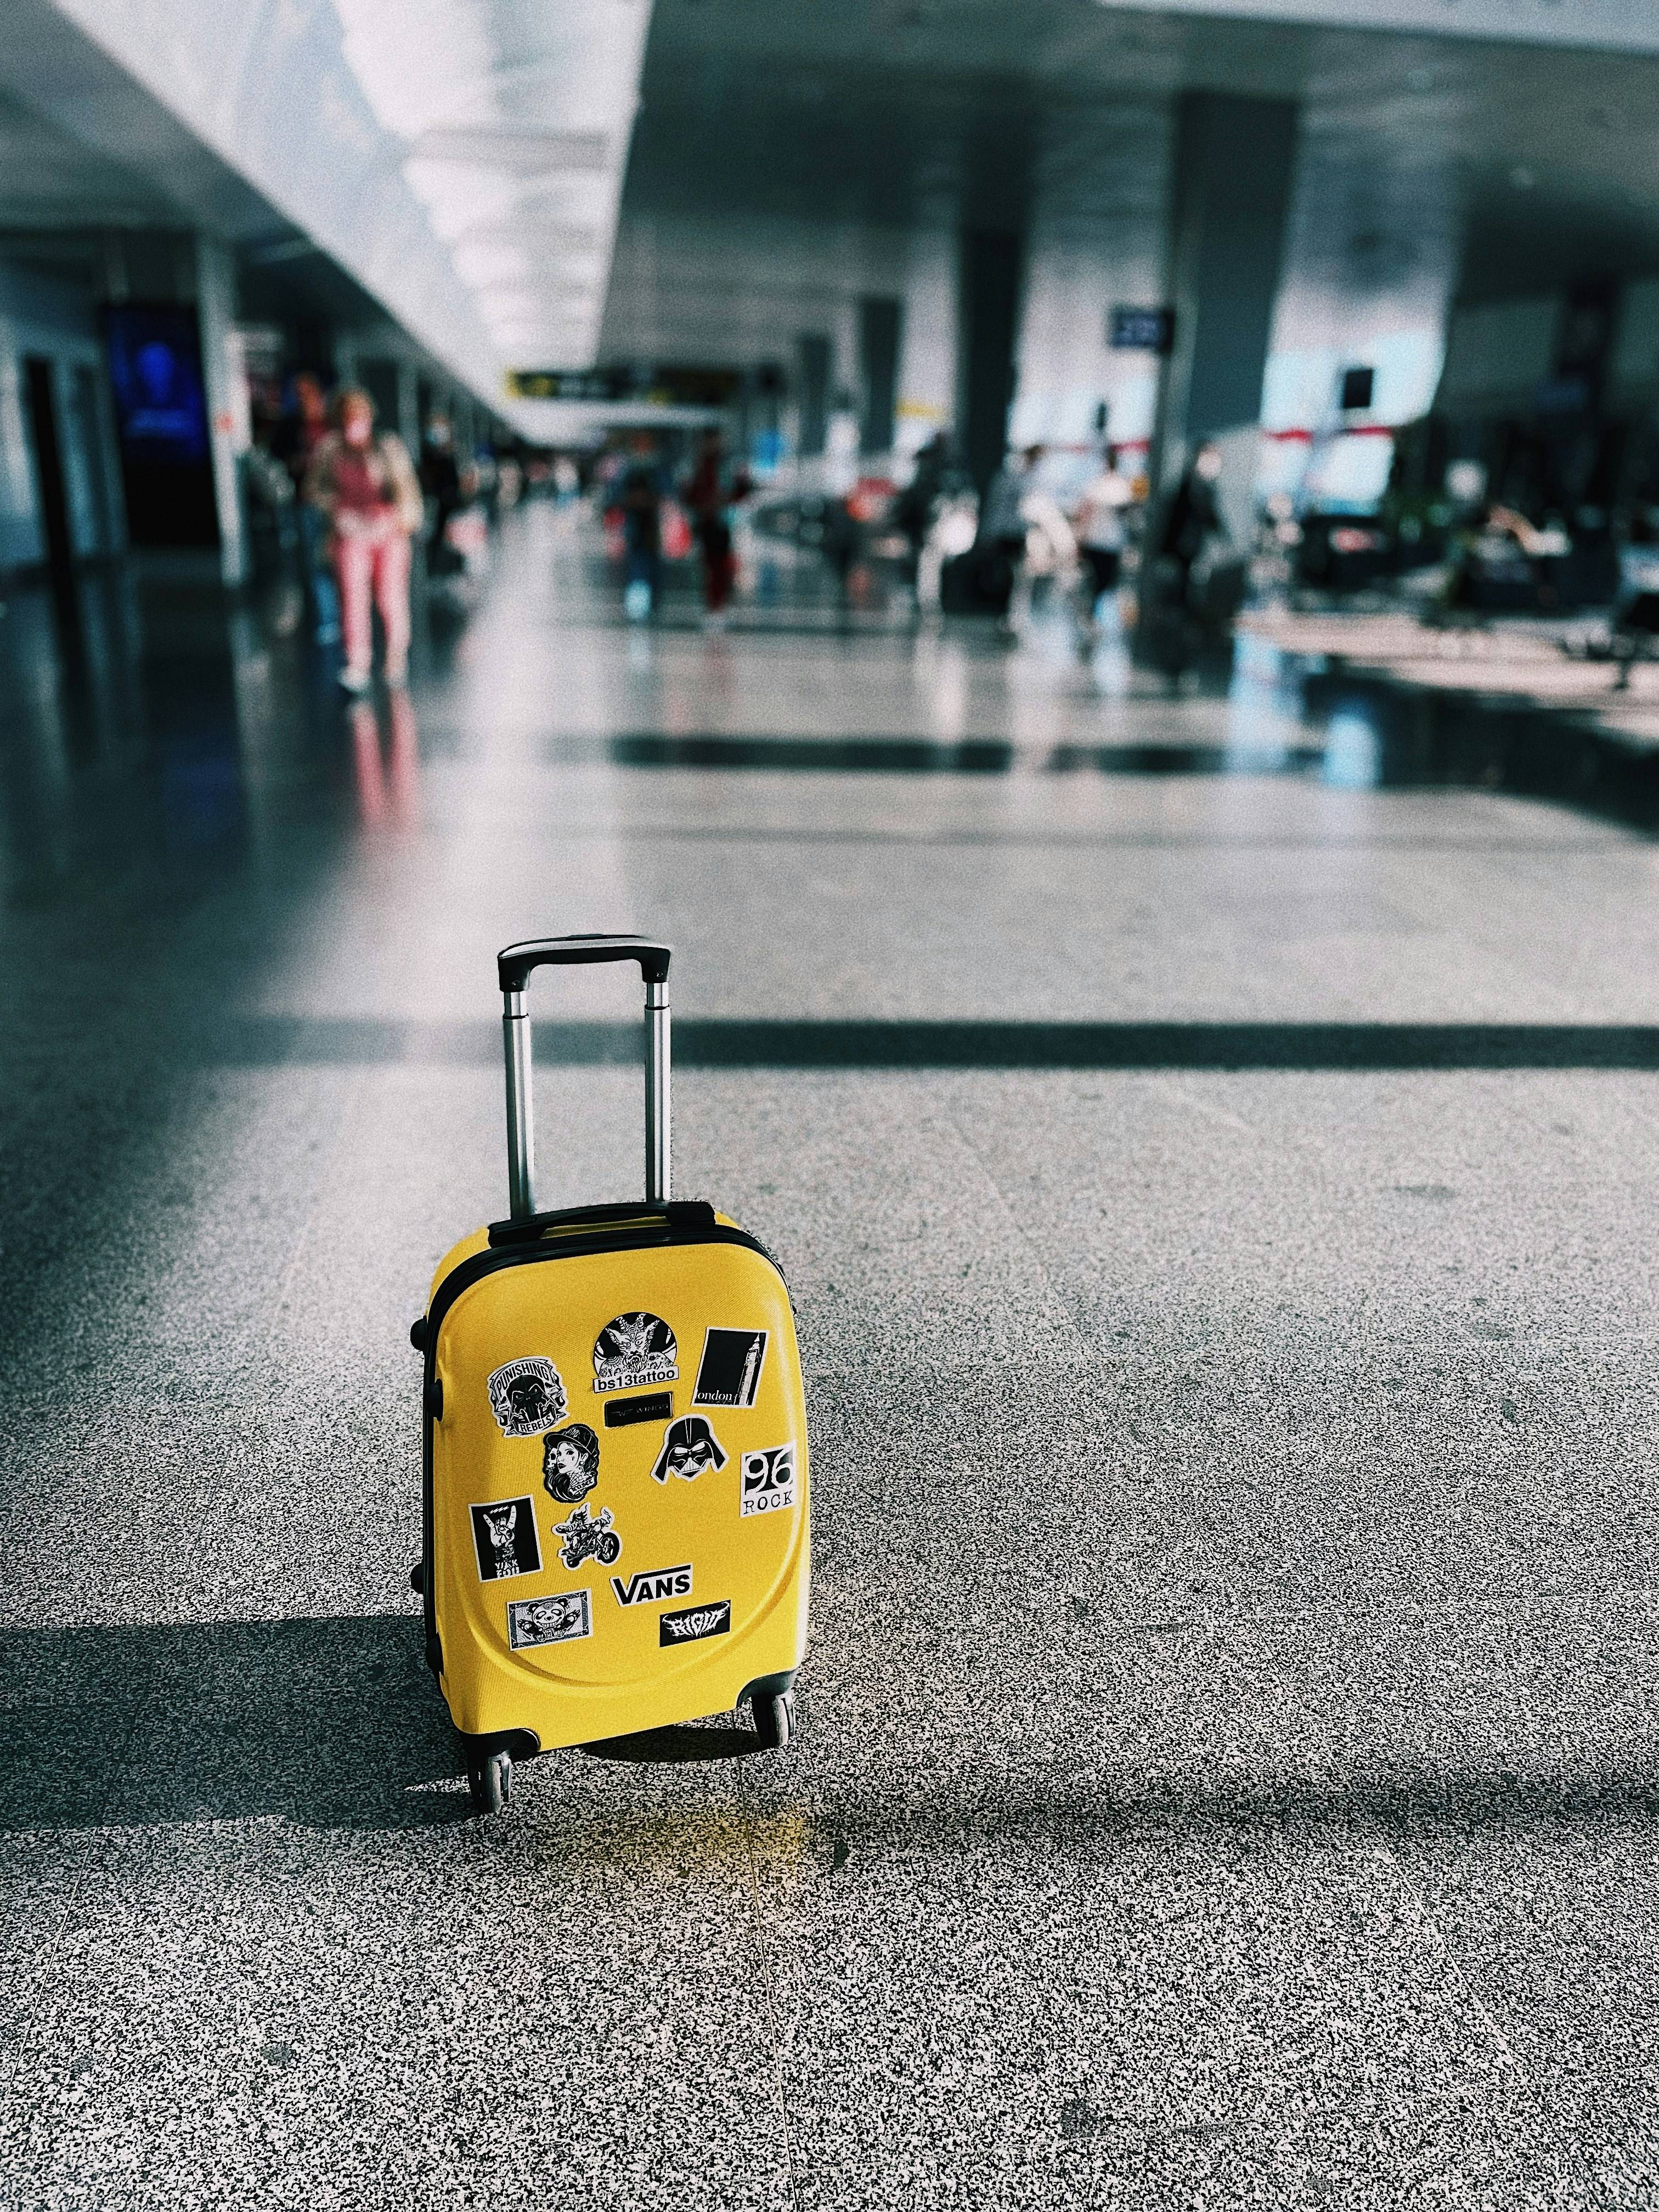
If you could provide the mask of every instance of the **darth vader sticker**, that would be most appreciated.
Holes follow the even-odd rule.
[[[565,1389],[558,1370],[550,1359],[541,1356],[529,1356],[509,1362],[489,1375],[488,1389],[495,1419],[504,1437],[519,1437],[542,1434],[557,1425],[567,1411]]]
[[[688,1415],[673,1421],[665,1431],[662,1449],[651,1471],[653,1480],[663,1485],[671,1474],[690,1481],[710,1468],[718,1470],[726,1465],[726,1456],[708,1421],[699,1415]]]
[[[595,1393],[657,1385],[678,1379],[678,1349],[674,1333],[662,1319],[649,1313],[637,1312],[617,1316],[600,1332],[593,1350]]]
[[[542,1568],[532,1498],[526,1496],[501,1501],[471,1504],[471,1511],[479,1577],[483,1581],[538,1573]]]

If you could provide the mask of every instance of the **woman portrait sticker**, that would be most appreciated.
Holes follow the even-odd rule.
[[[544,1446],[544,1486],[555,1501],[573,1505],[588,1495],[598,1483],[600,1443],[594,1429],[584,1423],[573,1423],[546,1436]]]

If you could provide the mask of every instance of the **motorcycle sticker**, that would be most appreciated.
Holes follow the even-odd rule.
[[[672,1423],[665,1432],[661,1449],[651,1473],[655,1482],[665,1484],[670,1473],[689,1482],[709,1468],[722,1469],[727,1456],[706,1419],[698,1415],[687,1415]]]
[[[768,1340],[768,1331],[708,1328],[707,1332],[692,1403],[745,1408],[754,1404]]]
[[[543,1356],[529,1356],[509,1362],[489,1375],[488,1389],[495,1419],[504,1437],[519,1437],[540,1434],[555,1427],[566,1415],[566,1392],[559,1372],[551,1360]]]
[[[638,1605],[659,1603],[692,1595],[693,1575],[692,1566],[688,1564],[661,1570],[641,1571],[626,1579],[612,1576],[610,1582],[618,1605],[625,1608]]]
[[[659,1649],[729,1633],[731,1625],[731,1601],[724,1601],[659,1615]]]
[[[796,1503],[796,1464],[794,1443],[791,1443],[777,1447],[743,1454],[740,1517],[749,1517],[792,1510]]]
[[[539,1598],[508,1602],[507,1613],[510,1649],[517,1650],[587,1638],[592,1634],[590,1592],[584,1589]]]
[[[544,1445],[544,1487],[556,1501],[568,1505],[576,1504],[594,1489],[599,1473],[599,1440],[592,1428],[583,1423],[571,1423],[546,1435]]]
[[[635,1397],[610,1401],[604,1409],[605,1425],[608,1428],[670,1420],[673,1411],[673,1393],[667,1391]]]
[[[678,1345],[672,1331],[659,1317],[644,1311],[617,1316],[601,1330],[592,1350],[595,1393],[659,1384],[678,1380]]]
[[[586,1505],[579,1504],[566,1521],[556,1525],[555,1533],[562,1540],[561,1556],[566,1570],[574,1570],[594,1557],[608,1566],[614,1564],[622,1554],[622,1540],[614,1529],[610,1509],[602,1507],[596,1518],[589,1521]]]
[[[541,1559],[532,1498],[527,1496],[507,1500],[472,1504],[470,1509],[480,1580],[487,1581],[541,1572]]]

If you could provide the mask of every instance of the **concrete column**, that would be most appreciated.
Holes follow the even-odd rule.
[[[231,382],[234,369],[231,343],[234,313],[234,270],[228,250],[199,232],[195,241],[195,276],[199,337],[210,439],[210,453],[220,542],[222,580],[228,586],[240,586],[248,575],[248,553],[235,440],[238,405]]]
[[[398,434],[412,459],[418,464],[421,447],[421,417],[418,375],[413,362],[399,361],[397,370],[398,427]]]
[[[959,292],[959,417],[963,459],[981,496],[1005,458],[1009,414],[1016,383],[1015,361],[1024,259],[1023,238],[1012,232],[969,228],[962,235]]]
[[[1184,94],[1176,112],[1167,298],[1175,309],[1175,343],[1165,370],[1153,443],[1154,483],[1177,474],[1197,444],[1235,433],[1254,433],[1260,421],[1263,375],[1284,252],[1297,118],[1294,103],[1211,93]],[[1254,440],[1249,437],[1250,472],[1254,471]]]

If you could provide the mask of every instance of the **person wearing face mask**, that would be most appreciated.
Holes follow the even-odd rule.
[[[355,388],[341,392],[334,405],[335,428],[316,450],[307,479],[305,497],[328,519],[331,552],[339,587],[345,662],[338,680],[349,693],[362,693],[370,684],[373,647],[372,608],[378,607],[385,630],[385,673],[388,684],[401,685],[406,679],[410,623],[410,540],[425,519],[422,493],[407,452],[397,435],[375,433],[374,403],[367,392]]]

